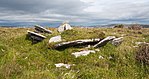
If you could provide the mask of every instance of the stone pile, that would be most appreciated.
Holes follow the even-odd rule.
[[[86,47],[88,48],[77,52],[74,52],[70,54],[74,56],[77,58],[81,56],[87,56],[88,54],[95,53],[101,51],[97,48],[104,46],[109,42],[113,45],[115,46],[119,46],[123,41],[123,37],[116,38],[115,36],[107,36],[106,38],[102,39],[98,38],[90,39],[83,39],[70,41],[64,42],[62,42],[62,38],[61,35],[59,35],[57,36],[51,37],[48,43],[48,44],[55,43],[57,43],[52,47],[55,49],[63,49],[63,50],[69,47]],[[47,34],[52,34],[52,31],[49,30],[41,26],[37,25],[33,26],[35,27],[35,31],[27,31],[28,33],[28,37],[34,42],[32,43],[37,42],[38,42],[43,40],[47,38],[47,37],[42,34],[49,33]],[[66,23],[64,23],[57,29],[59,33],[61,33],[65,31],[66,30],[71,30],[72,28],[69,24],[65,22]],[[64,67],[69,69],[72,66],[74,66],[74,64],[69,64],[59,63],[54,65],[59,68],[60,67]],[[103,56],[99,56],[99,59],[103,59],[104,58]],[[93,50],[88,50],[91,48],[96,48]]]

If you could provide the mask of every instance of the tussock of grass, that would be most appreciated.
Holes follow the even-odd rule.
[[[83,56],[76,58],[71,53],[84,49],[82,48],[68,48],[62,51],[60,51],[52,49],[48,49],[48,40],[53,36],[59,35],[55,28],[51,28],[49,29],[55,32],[52,35],[46,34],[47,38],[43,41],[36,44],[32,44],[31,41],[26,39],[27,30],[33,30],[33,28],[0,28],[0,79],[30,79],[34,78],[39,79],[45,78],[46,79],[79,79],[77,78],[84,79],[98,79],[103,78],[108,79],[110,78],[115,79],[119,78],[126,79],[124,78],[129,79],[144,78],[148,79],[149,75],[146,71],[147,65],[145,69],[145,67],[140,65],[141,64],[136,63],[135,56],[136,49],[134,48],[135,42],[143,41],[148,42],[149,42],[149,29],[146,29],[138,30],[142,32],[142,34],[138,34],[138,31],[130,30],[126,28],[113,28],[115,29],[109,28],[75,28],[71,30],[66,31],[61,34],[63,39],[65,39],[62,41],[68,41],[80,39],[99,38],[103,38],[107,36],[112,35],[119,37],[123,35],[124,37],[124,41],[120,46],[116,47],[109,43],[105,46],[100,48],[97,48],[101,50],[93,54],[91,54],[87,56]],[[57,63],[75,64],[75,66],[73,66],[69,69],[63,68],[65,67],[60,68],[56,68],[54,64],[56,64]],[[99,59],[99,56],[103,56],[103,59]]]
[[[65,41],[70,41],[80,39],[89,39],[98,38],[102,38],[100,39],[104,38],[105,34],[101,31],[92,30],[94,31],[86,30],[87,31],[74,29],[72,30],[68,30],[64,32],[61,34],[63,39],[67,40]]]

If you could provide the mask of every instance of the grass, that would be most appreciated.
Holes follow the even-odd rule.
[[[93,54],[91,54],[87,56],[83,56],[76,58],[70,54],[76,51],[82,50],[84,48],[75,48],[73,47],[65,49],[61,51],[60,51],[53,49],[48,49],[48,40],[53,36],[59,35],[59,34],[55,28],[48,28],[54,32],[52,35],[48,34],[45,34],[48,38],[43,41],[36,44],[32,44],[31,41],[26,39],[27,30],[33,30],[33,28],[0,28],[0,79],[34,79],[32,78],[41,79],[138,79],[148,79],[149,77],[149,73],[145,71],[149,68],[144,68],[140,63],[136,63],[135,57],[136,53],[135,54],[136,48],[134,48],[135,42],[149,42],[149,29],[135,30],[130,30],[126,28],[75,28],[71,30],[66,31],[61,34],[63,39],[63,41],[68,41],[80,39],[95,38],[102,38],[111,35],[113,35],[117,37],[124,36],[124,41],[121,45],[117,47],[112,45],[109,42],[106,46],[99,48],[97,48],[101,50]],[[56,64],[57,63],[75,64],[75,66],[73,66],[69,69],[63,68],[65,67],[60,68],[56,68],[54,64]],[[99,59],[99,55],[104,57],[104,59]],[[137,32],[142,32],[142,34],[141,34]],[[110,58],[108,57],[112,57],[112,59]]]

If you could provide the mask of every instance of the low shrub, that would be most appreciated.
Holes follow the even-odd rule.
[[[122,24],[118,24],[120,25],[115,25],[114,28],[124,28],[124,25]]]
[[[128,29],[135,30],[141,30],[142,28],[143,27],[137,24],[134,24],[130,26],[129,25]]]
[[[136,59],[139,63],[147,65],[149,65],[149,44],[143,44],[139,46],[139,48],[136,53]]]

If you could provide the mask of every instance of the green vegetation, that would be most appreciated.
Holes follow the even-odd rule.
[[[149,42],[149,29],[134,30],[130,30],[126,28],[75,28],[71,30],[66,31],[61,34],[63,39],[65,39],[62,41],[67,41],[88,38],[102,38],[111,35],[118,36],[116,37],[124,36],[124,41],[121,45],[117,47],[112,45],[109,42],[106,46],[99,48],[97,48],[101,50],[93,54],[91,54],[87,56],[83,56],[76,58],[72,55],[70,54],[78,50],[82,50],[84,48],[68,48],[62,51],[60,51],[52,49],[48,49],[48,41],[52,36],[59,35],[59,34],[55,28],[48,28],[53,31],[55,32],[51,35],[45,34],[48,38],[43,41],[36,44],[32,44],[32,42],[26,38],[27,30],[33,30],[33,28],[0,28],[0,79],[103,79],[101,78],[108,79],[147,79],[149,78],[148,65],[146,66],[136,61],[136,48],[134,48],[135,42]],[[65,67],[57,68],[53,65],[58,63],[75,64],[75,66],[73,66],[69,69],[63,68]],[[99,59],[99,55],[104,57],[103,59]],[[142,31],[142,34],[138,33]]]
[[[117,24],[119,25],[115,25],[114,28],[124,28],[124,25],[122,24]]]

